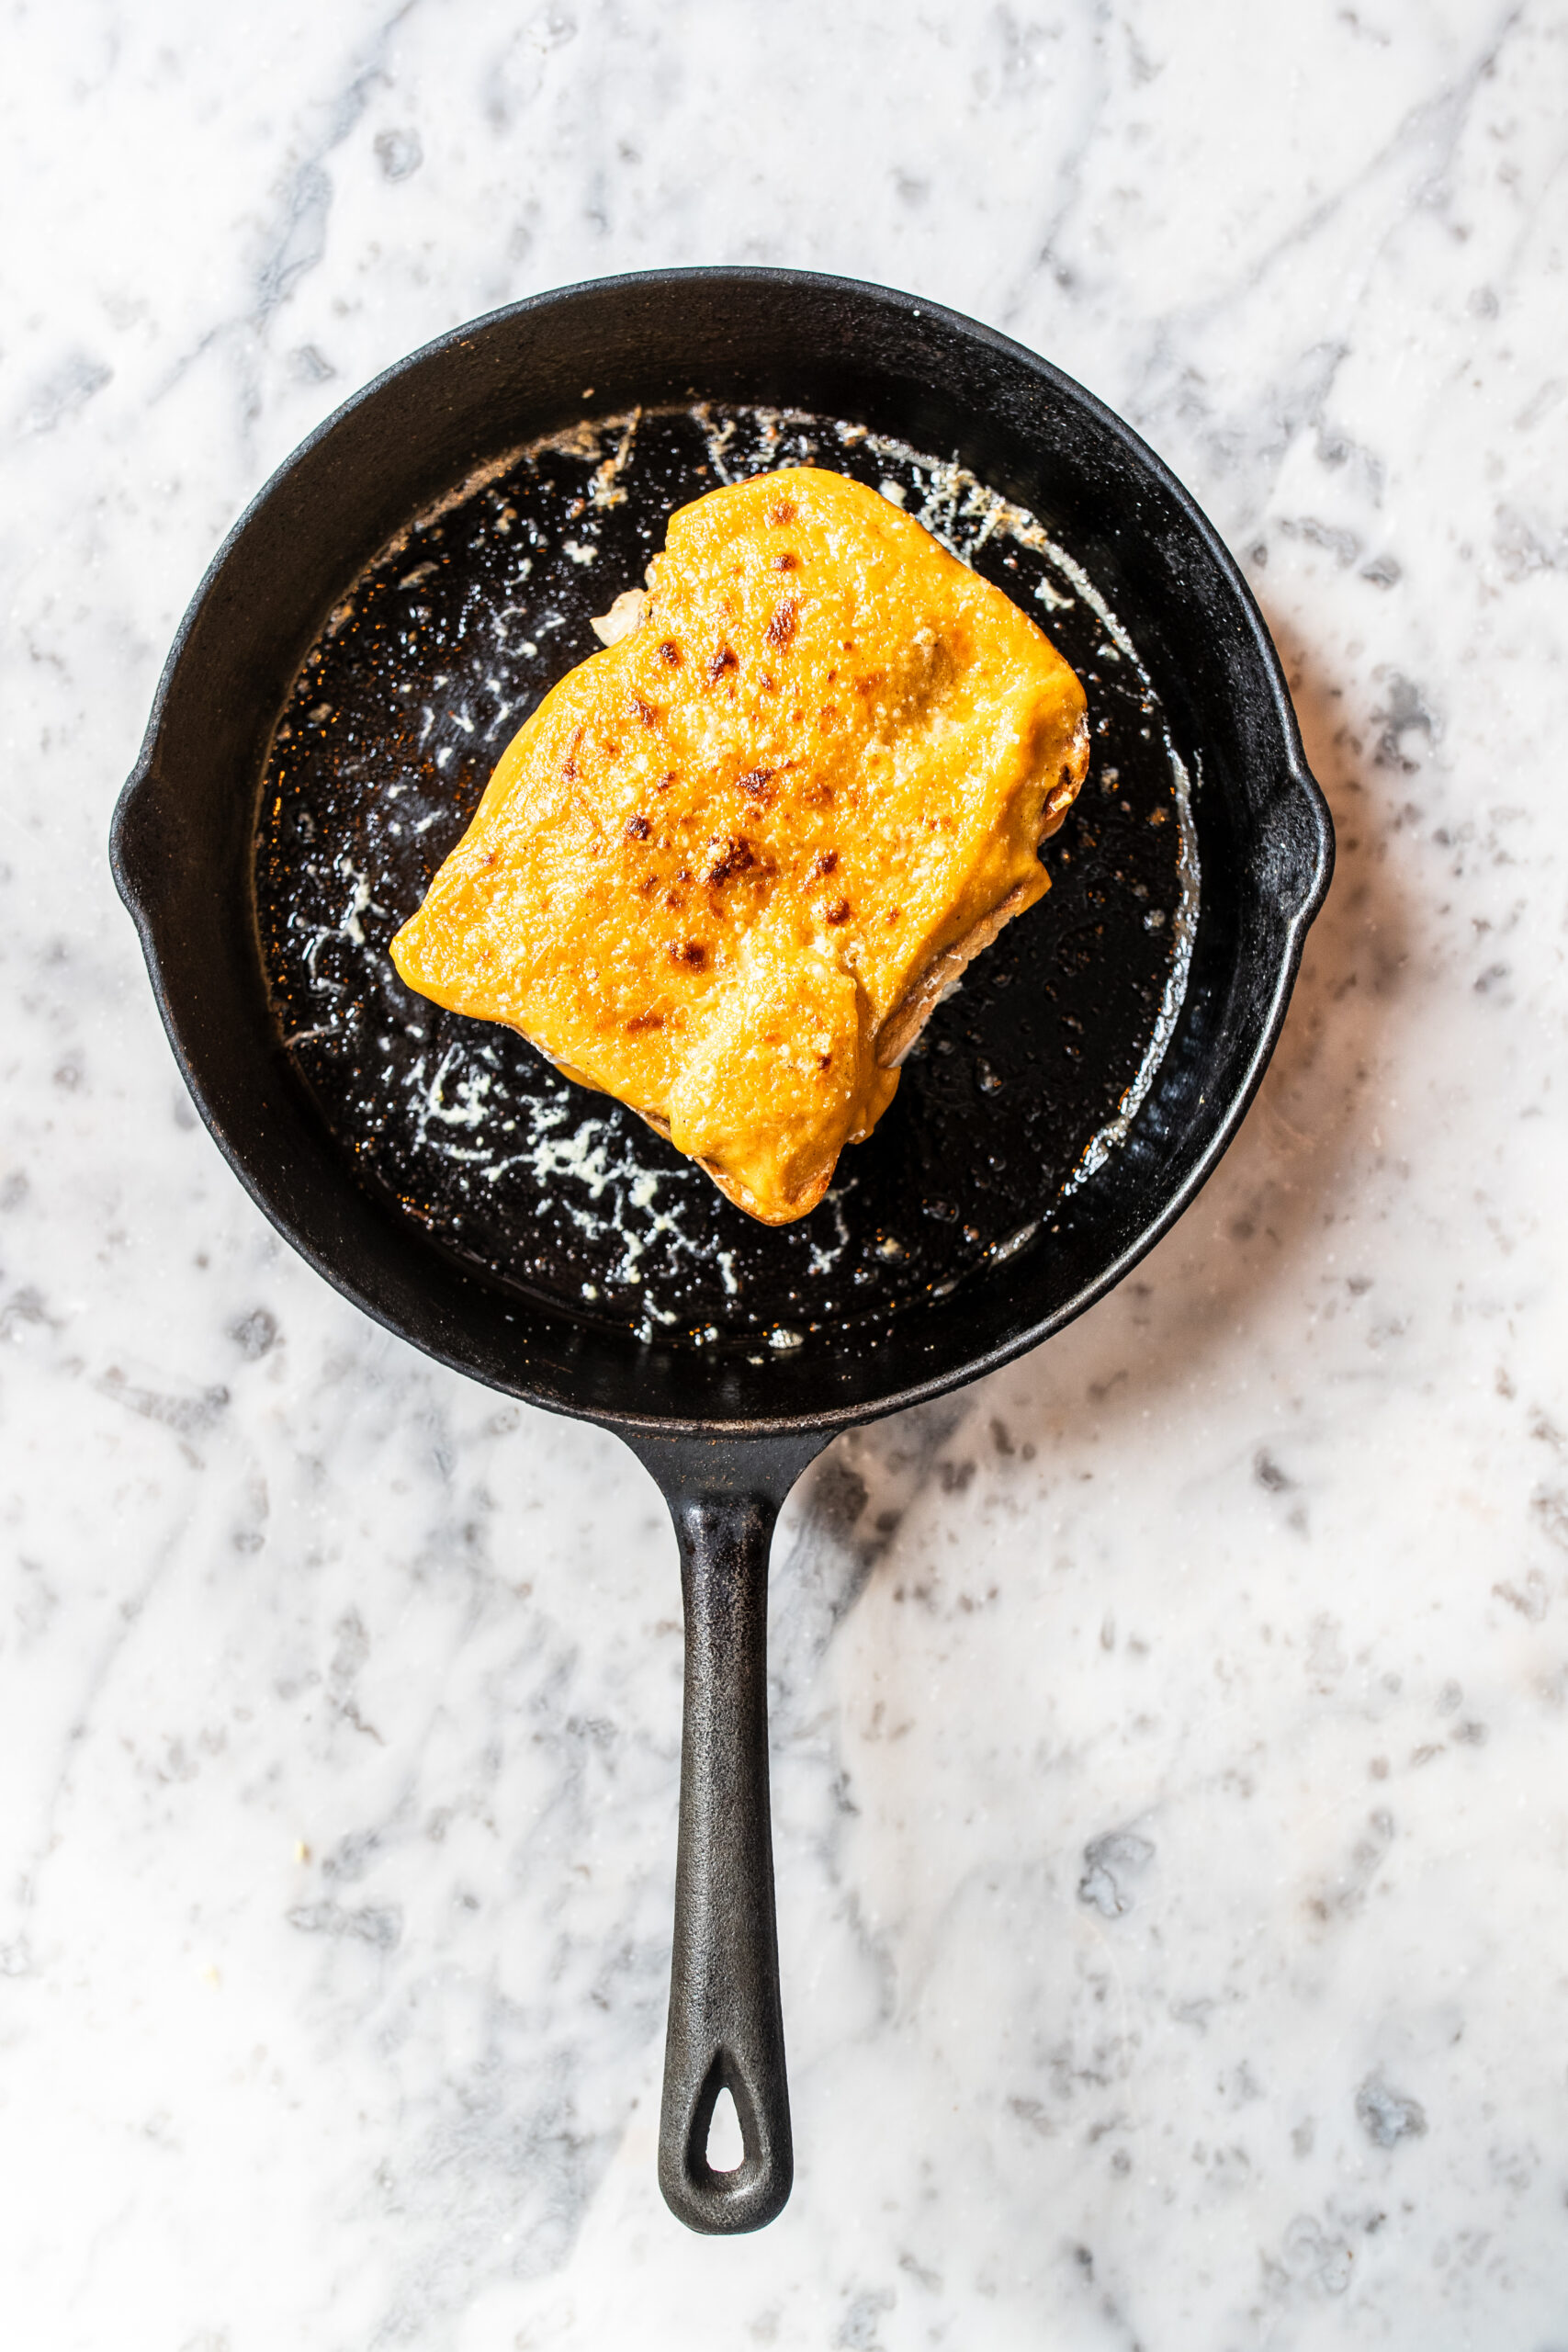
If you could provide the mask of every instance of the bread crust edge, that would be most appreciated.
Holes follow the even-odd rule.
[[[905,1062],[936,1008],[958,984],[968,965],[993,944],[1006,924],[1035,900],[1028,883],[1018,883],[961,937],[938,954],[913,981],[897,1005],[886,1016],[877,1033],[874,1056],[880,1068],[896,1069]],[[1061,828],[1086,779],[1089,757],[1087,728],[1081,727],[1072,745],[1063,780],[1046,798],[1036,846],[1041,846]]]

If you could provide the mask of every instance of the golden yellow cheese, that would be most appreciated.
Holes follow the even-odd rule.
[[[472,822],[390,950],[407,985],[456,1012],[515,1026],[572,1078],[624,1101],[699,1162],[738,1204],[770,1224],[806,1216],[824,1194],[842,1146],[868,1135],[895,1095],[899,1062],[934,1004],[972,955],[1048,889],[1037,845],[1061,821],[1088,769],[1085,695],[1073,672],[1031,619],[888,501],[840,474],[795,468],[716,491],[673,514],[646,594],[618,600],[618,620],[636,625],[559,681],[506,749]]]

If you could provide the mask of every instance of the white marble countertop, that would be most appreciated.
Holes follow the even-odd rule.
[[[1568,2345],[1568,1408],[1563,747],[1568,741],[1568,19],[1560,0],[1062,6],[479,6],[83,0],[6,16],[0,287],[3,1091],[0,1172],[4,1604],[0,1631],[0,2277],[17,2352],[602,2352],[796,2347],[1100,2352]],[[1270,1078],[1217,1179],[1139,1274],[1052,1346],[947,1406],[839,1443],[797,1492],[775,1553],[774,1748],[783,1961],[800,2170],[787,2214],[754,2240],[695,2241],[664,2213],[652,2165],[673,1860],[679,1669],[674,1544],[646,1476],[614,1439],[501,1404],[373,1329],[288,1253],[240,1192],[185,1100],[104,855],[107,826],[176,620],[225,526],[303,434],[382,365],[468,316],[573,277],[714,259],[802,263],[909,287],[1010,330],[1089,383],[1155,442],[1241,552],[1288,661],[1311,758],[1337,811],[1341,863]]]

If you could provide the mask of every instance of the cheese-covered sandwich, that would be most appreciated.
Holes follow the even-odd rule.
[[[390,950],[407,985],[456,1012],[515,1026],[573,1079],[624,1101],[700,1164],[739,1206],[770,1224],[804,1216],[822,1199],[842,1147],[868,1135],[896,1093],[898,1064],[964,964],[1049,888],[1037,848],[1062,821],[1089,764],[1085,696],[1074,673],[1031,619],[890,503],[846,476],[796,468],[721,489],[676,512],[644,591],[618,598],[606,645],[553,688],[504,752],[472,823]]]

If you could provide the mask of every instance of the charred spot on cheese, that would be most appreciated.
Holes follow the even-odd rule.
[[[756,860],[750,844],[743,837],[728,837],[712,841],[708,844],[708,861],[705,872],[705,879],[711,885],[721,884],[731,876],[753,869]]]
[[[626,1102],[702,1166],[739,1206],[770,1224],[804,1216],[822,1199],[843,1146],[869,1135],[895,1095],[900,1062],[935,1003],[972,957],[1049,888],[1037,851],[1082,784],[1089,751],[1083,689],[1032,619],[944,550],[918,522],[864,486],[824,470],[795,469],[718,489],[673,514],[630,628],[559,681],[504,752],[472,824],[391,950],[407,984],[456,1012],[521,1029],[561,1069]]]

